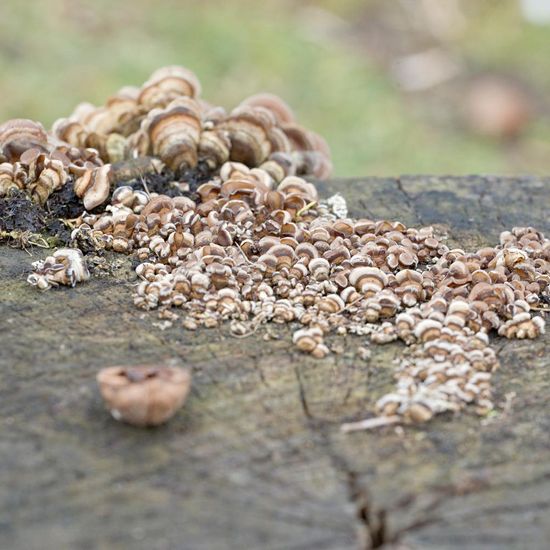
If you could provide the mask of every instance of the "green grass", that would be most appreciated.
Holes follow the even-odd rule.
[[[531,162],[529,145],[526,156],[510,162],[507,151],[491,141],[480,140],[455,128],[436,126],[412,108],[382,70],[346,46],[332,42],[320,43],[311,39],[291,2],[241,0],[236,2],[119,0],[3,0],[0,9],[0,68],[2,76],[0,118],[30,117],[49,125],[58,117],[67,115],[80,100],[101,103],[120,86],[141,83],[157,66],[178,63],[193,69],[202,81],[204,98],[231,108],[247,95],[265,90],[280,94],[293,106],[300,121],[325,136],[333,150],[336,176],[391,175],[402,173],[476,173],[549,170],[550,159]],[[516,68],[530,55],[536,64],[527,71],[541,86],[550,86],[543,45],[543,33],[523,29],[506,34],[502,29],[518,18],[512,8],[505,8],[499,16],[500,32],[491,28],[496,9],[481,11],[478,19],[457,48],[482,65],[497,67],[508,64]],[[543,150],[550,135],[548,123],[540,122],[526,139]],[[359,0],[346,0],[338,10],[343,17],[352,17]],[[329,0],[323,3],[332,8],[336,4]]]

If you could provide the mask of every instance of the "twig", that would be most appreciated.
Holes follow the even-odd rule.
[[[249,259],[239,243],[235,242],[234,244],[235,244],[243,256],[246,262],[250,265],[252,265],[252,263]]]
[[[50,248],[50,247],[47,241],[40,235],[35,235],[31,234],[27,239],[27,242],[33,246],[36,246],[42,248]]]
[[[317,201],[313,201],[307,204],[301,209],[296,213],[296,218],[300,218],[302,214],[303,214],[312,208],[317,205]]]
[[[254,329],[248,332],[243,334],[231,333],[232,337],[242,339],[249,337],[255,334],[257,331],[259,327],[257,325]]]
[[[144,188],[146,193],[150,196],[151,194],[148,188],[147,184],[143,175],[140,175],[140,181]]]
[[[364,295],[359,297],[348,304],[338,312],[335,312],[329,315],[330,316],[341,314],[342,312],[346,311],[352,306],[365,299]]]
[[[400,423],[402,422],[402,418],[398,416],[389,416],[387,417],[377,417],[371,418],[356,422],[346,423],[342,424],[340,428],[345,433],[362,430],[368,430],[389,425]]]

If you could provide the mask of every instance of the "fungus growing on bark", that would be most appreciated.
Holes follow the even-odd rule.
[[[379,399],[375,410],[385,419],[360,424],[363,428],[398,422],[424,422],[438,414],[472,405],[482,415],[491,409],[491,374],[499,364],[487,336],[492,330],[508,338],[533,338],[544,332],[544,321],[532,312],[547,300],[550,281],[550,241],[533,228],[524,227],[501,233],[500,244],[470,252],[449,248],[432,227],[410,228],[398,221],[349,218],[345,199],[339,195],[321,201],[316,186],[303,175],[326,177],[331,164],[328,148],[322,138],[298,125],[287,105],[273,95],[251,96],[228,113],[201,100],[198,79],[184,68],[170,67],[157,71],[142,87],[121,90],[100,107],[82,103],[68,119],[57,122],[49,135],[33,121],[11,121],[0,128],[0,145],[4,161],[0,166],[0,196],[20,190],[42,204],[72,184],[85,209],[103,211],[83,212],[71,222],[73,242],[94,249],[133,254],[137,265],[134,305],[144,310],[159,309],[163,319],[182,317],[181,326],[193,330],[229,322],[233,336],[246,337],[266,323],[295,323],[292,341],[298,350],[320,358],[342,347],[326,344],[330,335],[358,334],[380,344],[400,339],[410,347],[397,369],[395,389]],[[137,425],[157,424],[166,420],[182,404],[189,386],[189,376],[171,368],[142,366],[109,368],[97,377],[103,394],[113,415]],[[64,248],[37,265],[28,282],[41,288],[84,281],[89,277],[81,252]],[[150,187],[140,171],[129,173],[110,163],[114,158],[149,167]]]
[[[160,365],[140,365],[138,366],[115,366],[102,369],[97,376],[97,381],[106,406],[113,418],[140,427],[157,426],[166,422],[181,408],[189,392],[191,381],[191,377],[188,371],[180,368]]]

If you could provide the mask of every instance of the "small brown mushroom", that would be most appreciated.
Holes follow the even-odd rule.
[[[108,164],[98,168],[89,169],[75,182],[74,187],[75,194],[83,200],[84,206],[88,211],[104,203],[109,196],[112,176],[111,165]]]
[[[293,123],[294,121],[294,116],[290,107],[278,96],[268,93],[260,93],[249,97],[242,102],[240,106],[261,107],[272,112],[276,118],[278,124]]]
[[[199,103],[188,97],[181,97],[174,100],[162,109],[155,109],[149,112],[142,124],[142,131],[147,137],[150,153],[156,155],[173,170],[194,167],[198,160],[198,148],[201,132],[201,112]]]
[[[168,66],[157,69],[143,85],[137,98],[138,103],[146,106],[150,108],[157,106],[165,106],[174,99],[187,96],[192,98],[200,96],[201,86],[199,80],[193,72],[183,67],[177,66]]]
[[[263,163],[273,151],[273,145],[270,139],[273,128],[276,122],[275,116],[271,111],[261,108],[257,108],[250,106],[240,106],[233,110],[227,118],[218,125],[218,129],[224,131],[229,139],[231,144],[230,158],[234,161],[253,167]],[[275,150],[282,150],[291,148],[283,133],[284,144],[280,144]]]
[[[0,152],[5,156],[8,161],[13,162],[18,161],[22,153],[31,148],[37,148],[43,152],[47,152],[48,148],[48,137],[41,123],[26,119],[13,119],[3,123],[0,127]]]
[[[97,376],[97,381],[103,398],[109,411],[115,419],[140,427],[155,426],[165,423],[172,417],[183,404],[190,389],[191,377],[188,371],[180,368],[160,365],[141,365],[137,366],[115,366],[102,369]]]
[[[85,260],[81,251],[78,249],[63,248],[56,251],[52,256],[48,256],[45,260],[38,261],[33,263],[33,271],[27,279],[28,283],[42,290],[50,289],[59,285],[65,285],[74,287],[77,283],[87,281],[90,276]]]

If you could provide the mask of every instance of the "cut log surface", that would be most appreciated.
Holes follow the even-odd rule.
[[[130,259],[120,256],[117,277],[96,278],[76,287],[39,292],[25,282],[32,261],[48,255],[44,250],[24,251],[1,247],[0,260],[0,548],[29,550],[110,548],[215,550],[228,549],[345,549],[381,547],[434,549],[547,548],[550,540],[550,334],[533,341],[508,341],[493,337],[502,368],[493,376],[496,412],[482,419],[469,410],[460,416],[441,415],[425,426],[383,429],[346,434],[339,430],[341,423],[371,415],[376,399],[392,387],[393,362],[403,351],[401,344],[374,346],[370,362],[359,361],[356,352],[364,338],[340,337],[346,352],[319,360],[300,354],[292,347],[290,328],[270,327],[282,338],[265,341],[262,332],[241,340],[231,337],[227,328],[186,332],[179,321],[163,331],[155,312],[141,312],[132,305],[133,274]],[[450,244],[470,250],[497,242],[501,231],[528,224],[550,234],[550,180],[533,178],[507,179],[491,177],[403,177],[399,179],[332,180],[318,184],[323,197],[339,191],[347,200],[352,216],[396,220],[415,226],[434,224],[449,235]],[[156,362],[176,357],[193,371],[193,386],[187,404],[168,425],[155,429],[137,429],[115,422],[103,408],[94,377],[102,366]]]

